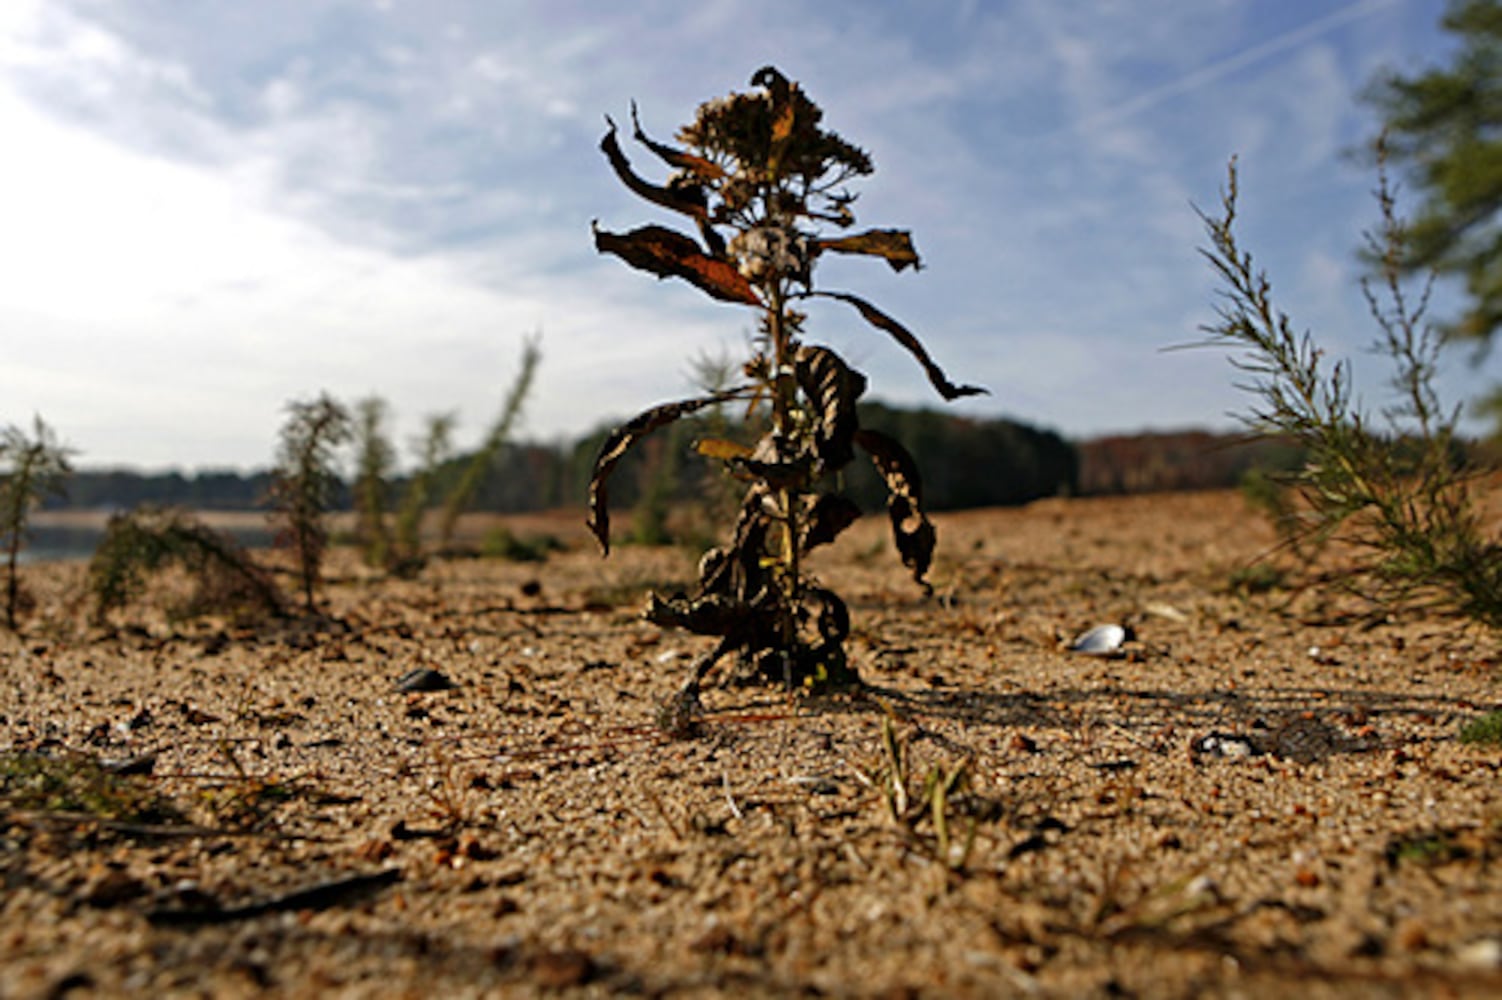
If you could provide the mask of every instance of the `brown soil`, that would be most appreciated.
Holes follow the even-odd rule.
[[[136,796],[157,795],[179,811],[121,820],[119,808],[38,806],[12,780],[0,813],[0,994],[458,996],[571,992],[665,995],[1220,996],[1494,996],[1502,994],[1502,750],[1459,742],[1459,725],[1497,706],[1498,637],[1447,617],[1374,618],[1361,605],[1317,591],[1235,592],[1229,584],[1273,538],[1231,493],[1065,502],[941,517],[935,599],[923,600],[896,562],[880,521],[862,522],[816,563],[820,579],[847,597],[856,621],[849,649],[869,691],[819,700],[759,688],[710,687],[698,736],[669,741],[651,722],[708,640],[660,631],[636,618],[645,589],[689,580],[692,553],[626,548],[602,563],[568,522],[577,548],[540,564],[462,561],[431,565],[416,582],[387,582],[340,561],[327,595],[331,620],[256,626],[168,622],[155,605],[133,608],[110,634],[77,625],[81,566],[27,568],[38,606],[22,637],[0,637],[0,761],[137,761]],[[1115,659],[1068,652],[1068,639],[1099,622],[1129,625],[1135,636]],[[441,671],[456,688],[398,692],[397,679],[419,667]],[[966,768],[937,809],[923,781]],[[887,725],[904,759],[906,802],[894,789]]]

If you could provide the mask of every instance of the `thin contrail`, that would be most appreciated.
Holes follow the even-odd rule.
[[[1344,8],[1238,53],[1197,69],[1177,79],[1142,93],[1127,101],[1073,122],[1063,131],[1077,131],[1127,118],[1282,52],[1296,47],[1336,27],[1366,16],[1382,8],[1392,6],[1400,0],[1358,0]]]

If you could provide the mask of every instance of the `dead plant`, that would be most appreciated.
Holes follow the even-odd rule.
[[[133,511],[112,516],[90,562],[87,579],[94,606],[94,621],[103,623],[111,612],[125,606],[145,589],[147,577],[174,565],[186,570],[196,583],[191,597],[170,610],[177,617],[214,613],[281,614],[285,599],[270,574],[256,564],[234,538],[213,529],[185,511],[144,506]]]
[[[660,277],[679,277],[716,300],[752,309],[758,320],[752,355],[742,368],[744,381],[695,398],[654,406],[611,432],[595,460],[589,491],[589,524],[606,555],[609,550],[608,482],[622,456],[647,435],[690,414],[731,403],[745,404],[748,420],[764,407],[770,410],[770,428],[755,440],[703,439],[695,447],[746,485],[730,542],[703,555],[695,594],[651,595],[645,614],[654,623],[719,638],[716,646],[696,664],[688,681],[662,716],[675,732],[690,729],[701,681],[723,656],[739,653],[744,674],[766,681],[839,686],[858,680],[843,651],[850,621],[845,602],[805,574],[807,552],[831,541],[861,514],[852,500],[838,492],[839,474],[860,448],[869,455],[890,489],[889,512],[900,557],[922,587],[933,555],[936,533],[923,508],[917,462],[897,440],[860,426],[855,408],[867,380],[827,347],[804,342],[807,315],[794,306],[817,300],[844,303],[911,353],[945,400],[983,392],[979,387],[951,383],[911,331],[867,301],[849,293],[814,288],[813,267],[825,253],[866,255],[884,260],[897,272],[920,264],[909,232],[887,228],[828,238],[827,228],[845,229],[855,223],[846,182],[873,172],[869,154],[820,126],[823,113],[797,85],[770,66],[752,76],[753,91],[707,102],[677,136],[681,147],[658,142],[643,132],[632,108],[633,138],[675,172],[665,186],[652,183],[634,173],[611,122],[600,147],[619,178],[635,195],[694,221],[700,239],[655,224],[620,233],[594,227],[595,248]]]

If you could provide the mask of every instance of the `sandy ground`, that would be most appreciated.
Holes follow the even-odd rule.
[[[1498,706],[1499,637],[1452,618],[1374,617],[1350,600],[1278,587],[1250,594],[1230,586],[1273,536],[1233,493],[1069,501],[941,517],[935,598],[925,600],[905,577],[879,520],[859,524],[815,563],[820,579],[847,597],[856,621],[849,649],[869,690],[823,701],[760,688],[711,687],[699,735],[671,741],[653,727],[654,710],[709,641],[659,630],[637,619],[646,587],[684,584],[693,576],[693,552],[623,548],[602,563],[571,519],[556,531],[581,547],[536,564],[465,560],[432,565],[414,582],[386,581],[341,558],[326,593],[328,620],[254,624],[167,621],[157,599],[117,616],[113,629],[83,627],[80,566],[26,567],[39,606],[21,636],[0,636],[0,750],[10,775],[0,810],[0,996],[456,996],[551,994],[931,996],[1502,996],[1502,749],[1460,743],[1458,726]],[[38,805],[21,767],[63,762],[83,781],[98,761],[140,772],[117,795],[161,800],[143,815],[62,799]],[[1104,622],[1130,627],[1132,638],[1114,659],[1070,653],[1068,639]],[[452,689],[403,692],[398,679],[420,668],[441,672]]]

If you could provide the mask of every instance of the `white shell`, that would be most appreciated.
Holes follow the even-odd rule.
[[[1107,624],[1095,627],[1078,636],[1069,647],[1071,651],[1092,655],[1102,656],[1114,654],[1119,651],[1126,638],[1126,631],[1121,625]]]

